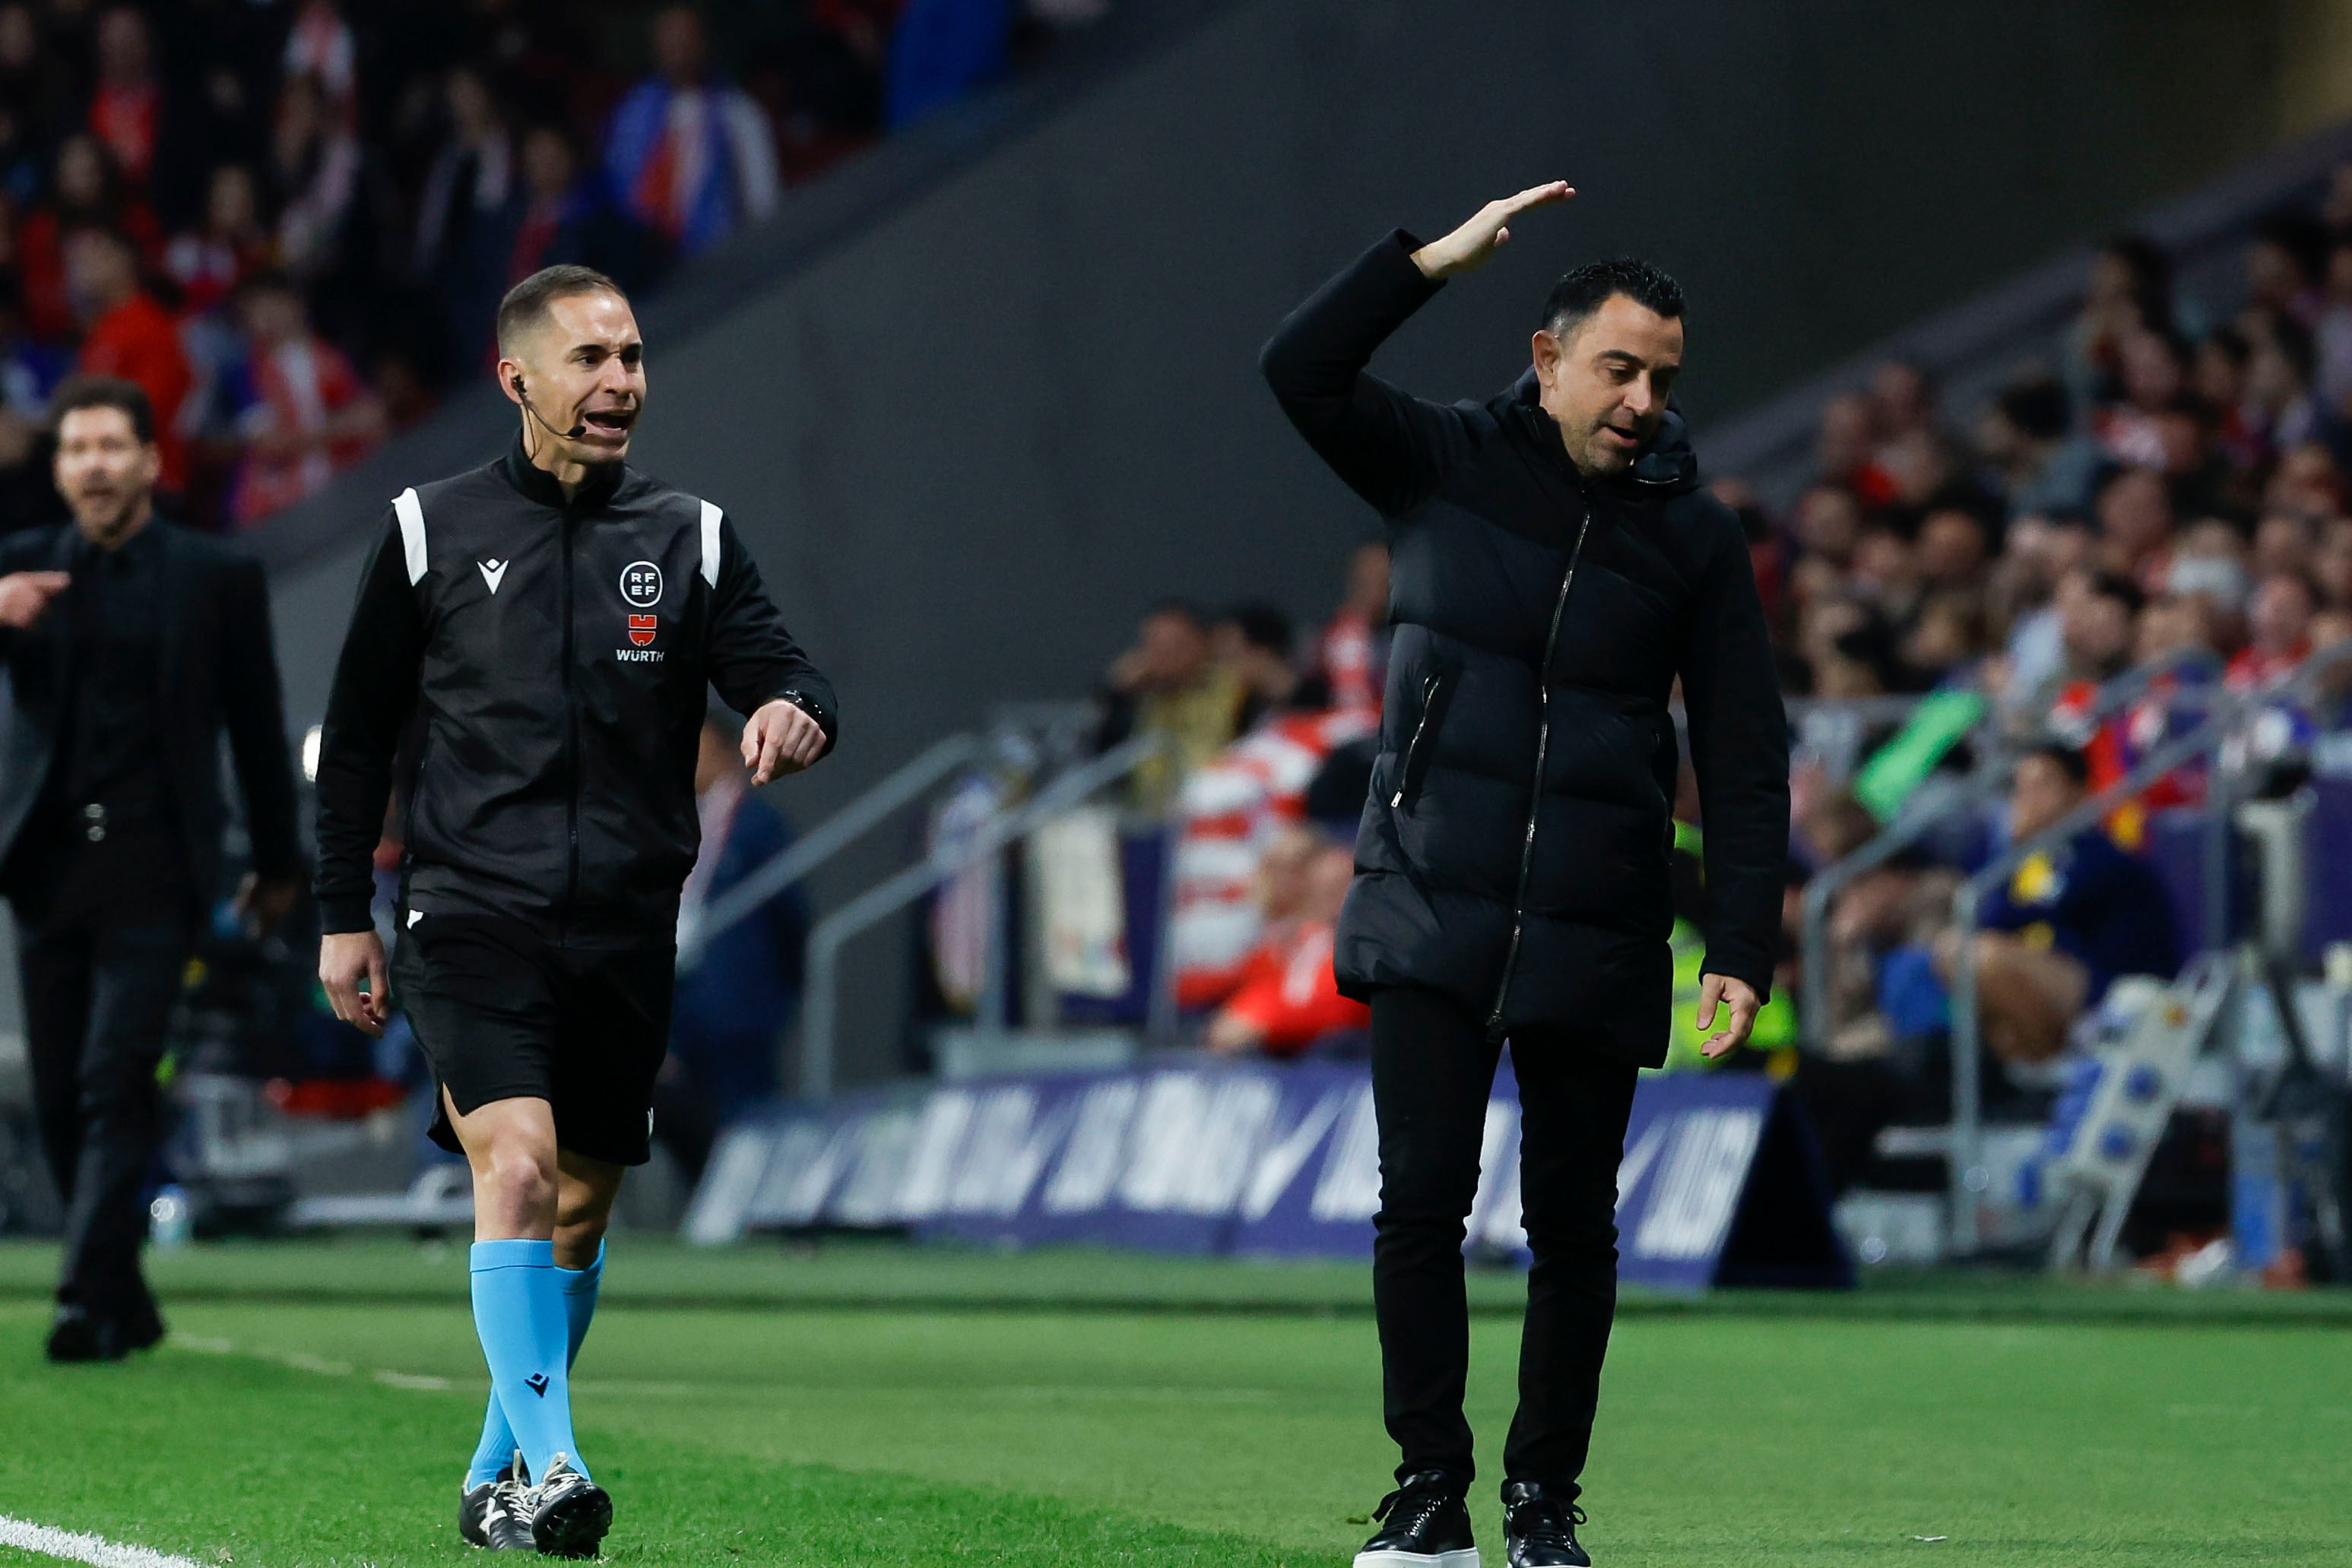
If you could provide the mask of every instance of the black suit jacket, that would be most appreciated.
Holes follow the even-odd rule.
[[[207,901],[218,889],[225,813],[219,740],[225,731],[244,802],[255,870],[266,877],[298,877],[301,872],[294,785],[264,575],[259,564],[206,537],[156,518],[147,524],[161,549],[162,626],[159,630],[164,769],[172,821],[196,897]],[[57,741],[75,654],[63,605],[57,602],[27,631],[0,628],[0,663],[10,681],[12,706],[0,747],[0,865],[27,831],[39,831],[35,810],[56,759]],[[0,539],[0,573],[69,569],[76,531],[69,525],[30,529]]]

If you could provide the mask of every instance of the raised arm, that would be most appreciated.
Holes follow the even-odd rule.
[[[1385,516],[1399,516],[1429,493],[1468,444],[1459,412],[1408,394],[1371,375],[1366,368],[1378,347],[1454,275],[1476,267],[1509,239],[1508,221],[1528,208],[1567,199],[1573,192],[1555,182],[1491,204],[1444,238],[1423,246],[1401,229],[1379,243],[1290,314],[1261,352],[1260,369],[1293,423],[1316,451],[1351,488]]]
[[[1756,1009],[1769,997],[1780,921],[1790,820],[1788,728],[1769,632],[1744,536],[1727,513],[1696,584],[1681,674],[1705,831],[1706,916],[1701,1028],[1715,1028],[1711,1003],[1720,996],[1733,1008],[1727,1044],[1723,1033],[1708,1042],[1707,1055],[1720,1055],[1743,1042]],[[1738,981],[1753,995],[1743,998],[1719,982]]]
[[[830,752],[837,737],[838,705],[832,685],[785,627],[781,613],[767,594],[751,556],[730,520],[719,521],[719,558],[705,646],[706,666],[711,685],[729,706],[747,717],[742,755],[756,785],[810,766]]]

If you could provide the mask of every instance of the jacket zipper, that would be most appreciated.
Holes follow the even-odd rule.
[[[1424,678],[1421,712],[1403,759],[1397,788],[1389,802],[1392,809],[1404,807],[1409,793],[1417,793],[1412,768],[1423,744],[1433,713],[1434,699],[1443,681],[1440,674],[1433,673]]]
[[[1539,713],[1538,750],[1515,893],[1513,925],[1496,998],[1486,1027],[1489,1037],[1500,1035],[1507,1000],[1523,936],[1526,896],[1530,875],[1548,755],[1549,674],[1565,609],[1590,528],[1591,514],[1589,504],[1582,512],[1579,531],[1555,602],[1541,661],[1538,668]]]
[[[567,800],[567,868],[562,921],[567,929],[576,898],[579,856],[578,823],[580,787],[578,727],[574,673],[573,517],[568,506],[562,521],[562,567],[561,576],[563,596],[562,676],[566,725]]]

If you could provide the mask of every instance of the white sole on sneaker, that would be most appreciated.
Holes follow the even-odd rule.
[[[1478,1551],[1475,1548],[1439,1553],[1418,1553],[1391,1549],[1361,1552],[1353,1560],[1354,1568],[1481,1568]]]

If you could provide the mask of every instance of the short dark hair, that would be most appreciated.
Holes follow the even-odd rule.
[[[2019,763],[2036,758],[2045,758],[2059,768],[2077,789],[2087,788],[2090,777],[2089,760],[2085,751],[2057,737],[2045,735],[2031,741],[2022,748],[2018,758]]]
[[[2001,413],[2021,434],[2032,441],[2051,441],[2063,438],[2072,423],[2070,401],[2064,386],[2054,378],[2044,373],[2011,384],[2000,394],[1997,403]]]
[[[1290,657],[1295,646],[1295,630],[1290,618],[1278,609],[1261,601],[1249,601],[1235,607],[1224,617],[1237,628],[1245,644],[1272,653],[1284,659]]]
[[[52,393],[51,405],[52,430],[61,429],[64,419],[70,413],[89,409],[116,409],[127,415],[140,442],[146,444],[155,440],[155,423],[152,402],[141,385],[121,377],[79,373],[68,379]]]
[[[1555,284],[1546,300],[1540,326],[1563,337],[1570,334],[1613,296],[1622,295],[1662,317],[1679,319],[1685,313],[1685,300],[1680,285],[1664,271],[1646,262],[1624,256],[1585,264],[1569,272]]]
[[[607,291],[626,301],[626,293],[610,276],[585,266],[564,264],[541,269],[514,285],[502,298],[496,318],[496,339],[502,350],[509,347],[524,329],[538,324],[556,299],[595,291]]]
[[[2146,593],[2130,577],[2118,572],[2102,570],[2091,575],[2086,590],[2095,597],[2113,600],[2124,605],[2128,613],[2136,618],[2146,606]]]

